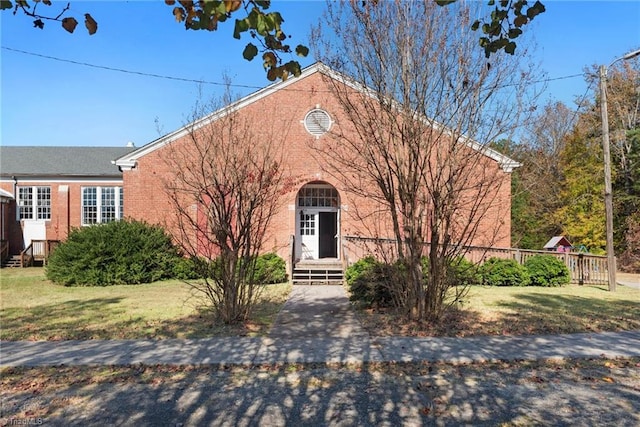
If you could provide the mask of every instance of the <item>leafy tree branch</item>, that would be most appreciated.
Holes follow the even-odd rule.
[[[267,77],[271,81],[300,75],[301,71],[300,63],[294,59],[285,62],[282,55],[295,53],[298,57],[306,57],[310,53],[307,46],[299,44],[293,48],[287,41],[292,37],[283,30],[285,20],[280,12],[270,10],[271,0],[177,0],[165,0],[165,4],[172,7],[172,13],[176,21],[184,24],[187,30],[197,30],[216,31],[219,25],[234,18],[233,37],[239,40],[243,33],[248,33],[252,39],[244,48],[242,54],[246,60],[251,61],[260,54]],[[471,30],[483,32],[478,41],[487,58],[502,50],[510,54],[514,54],[516,47],[515,39],[524,33],[522,28],[547,9],[539,0],[532,4],[525,0],[487,0],[488,6],[495,8],[483,19],[475,20],[470,26]],[[51,0],[0,0],[0,9],[5,10],[13,9],[14,16],[20,11],[26,15],[34,18],[33,26],[44,30],[45,20],[60,21],[63,28],[72,34],[79,23],[73,16],[63,17],[70,8],[69,2],[58,15],[43,14],[37,11],[39,5],[52,6]],[[85,26],[90,34],[94,34],[98,27],[97,22],[89,13],[85,13]],[[451,5],[459,0],[422,0],[426,3],[433,1],[440,6]],[[378,7],[380,0],[361,1]],[[347,0],[347,3],[359,3],[355,0]],[[390,23],[377,23],[384,26]]]
[[[43,3],[46,6],[52,6],[51,0],[33,0],[33,8],[27,0],[0,0],[0,10],[8,10],[13,9],[13,15],[15,15],[20,11],[27,16],[34,18],[33,24],[35,28],[44,29],[45,20],[61,22],[62,27],[70,33],[74,32],[79,22],[73,17],[69,16],[63,17],[70,8],[70,2],[56,15],[39,13],[38,6]],[[96,33],[98,26],[97,22],[89,13],[85,13],[85,26],[89,34],[92,35]]]

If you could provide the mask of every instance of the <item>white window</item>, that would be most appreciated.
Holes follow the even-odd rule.
[[[306,214],[301,211],[300,214],[300,235],[315,235],[315,222],[316,214]]]
[[[22,186],[17,188],[18,190],[18,220],[51,220],[51,189],[47,186]]]
[[[82,225],[89,225],[109,222],[121,219],[123,215],[123,195],[121,187],[82,187]]]

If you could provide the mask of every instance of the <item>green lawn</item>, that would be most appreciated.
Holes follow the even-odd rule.
[[[197,309],[198,302],[192,295],[188,285],[179,281],[166,281],[140,285],[97,287],[65,287],[52,284],[45,277],[43,268],[1,269],[0,274],[0,298],[2,309],[0,316],[0,339],[5,340],[113,339],[166,338],[198,338],[225,335],[265,335],[291,289],[287,284],[267,286],[251,320],[236,326],[215,324],[210,315]]]
[[[0,299],[2,306],[0,317],[0,339],[11,340],[180,338],[197,338],[217,336],[250,335],[265,335],[291,289],[288,284],[268,286],[250,321],[234,326],[215,324],[210,316],[196,309],[197,302],[191,297],[189,286],[179,281],[167,281],[141,285],[98,287],[65,287],[54,285],[45,279],[43,268],[0,269]],[[364,310],[361,317],[367,329],[374,335],[461,336],[483,335],[567,333],[640,329],[640,290],[619,286],[614,294],[605,287],[569,285],[557,288],[525,287],[471,287],[461,308],[439,325],[407,321],[391,312],[378,310]]]
[[[570,333],[630,330],[640,329],[640,290],[618,285],[616,292],[608,292],[607,287],[568,285],[556,288],[538,287],[491,287],[477,286],[471,287],[460,308],[451,313],[439,324],[408,321],[388,310],[363,310],[361,318],[367,330],[376,335],[437,336],[514,335]]]
[[[565,333],[640,329],[640,290],[618,285],[616,292],[610,292],[606,286],[588,286],[568,285],[561,287],[550,288],[540,287],[472,287],[465,301],[464,309],[478,314],[479,328],[485,333],[542,333]]]

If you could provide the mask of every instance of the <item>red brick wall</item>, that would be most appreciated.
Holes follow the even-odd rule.
[[[17,186],[48,186],[51,190],[51,219],[45,221],[46,231],[46,240],[62,240],[66,239],[71,228],[81,226],[81,208],[82,199],[81,188],[89,186],[123,186],[119,180],[105,181],[67,181],[61,180],[49,181],[45,180],[33,181],[22,181],[18,179]],[[17,221],[15,199],[11,204],[9,217],[6,225],[8,230],[11,254],[15,254],[24,249],[22,230],[23,221]],[[0,187],[12,194],[14,193],[13,182],[0,182]],[[17,198],[17,194],[13,195]]]
[[[331,160],[322,156],[319,151],[310,148],[326,145],[328,136],[316,138],[307,132],[302,121],[308,112],[317,107],[325,110],[333,117],[335,127],[347,121],[340,113],[340,108],[320,74],[314,74],[305,78],[297,80],[291,85],[243,108],[240,113],[251,120],[256,129],[260,129],[267,135],[279,135],[284,147],[284,158],[289,172],[298,184],[283,196],[281,208],[272,220],[271,232],[264,243],[265,250],[276,250],[285,260],[289,258],[289,238],[295,231],[295,198],[298,190],[308,182],[321,181],[333,185],[340,193],[342,207],[340,231],[342,235],[357,234],[370,236],[374,229],[379,236],[393,237],[388,218],[384,215],[374,213],[381,207],[373,200],[346,193],[344,186],[323,169],[322,164]],[[163,188],[167,179],[171,179],[171,169],[164,160],[168,149],[165,145],[139,159],[136,167],[123,173],[125,201],[125,216],[171,227],[173,214],[168,197]],[[502,172],[495,161],[487,161],[486,166],[499,176],[503,184],[496,187],[495,200],[479,230],[478,237],[473,243],[477,245],[491,244],[507,248],[510,244],[510,174]],[[179,140],[172,143],[172,149],[189,146],[185,140]]]

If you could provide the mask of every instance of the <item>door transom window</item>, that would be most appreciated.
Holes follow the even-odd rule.
[[[303,207],[331,207],[338,208],[338,193],[335,188],[321,187],[322,188],[314,187],[303,187],[298,194],[298,206]]]

